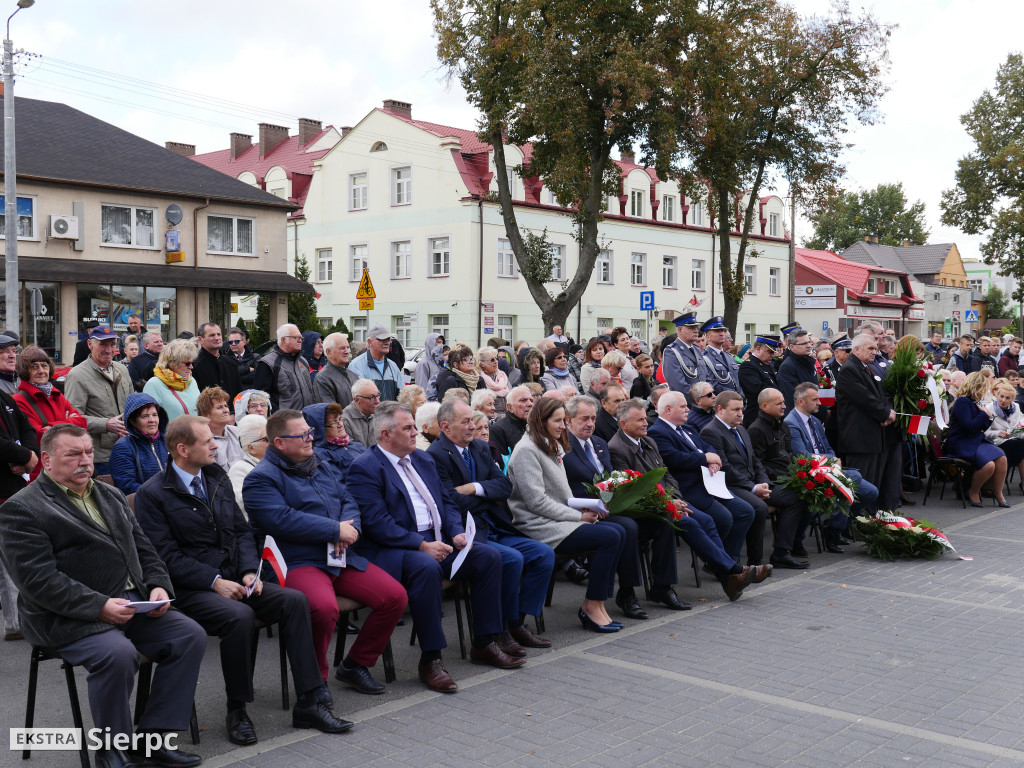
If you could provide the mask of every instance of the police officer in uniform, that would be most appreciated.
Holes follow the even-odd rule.
[[[758,335],[747,359],[738,367],[738,381],[745,400],[743,423],[746,427],[755,420],[759,412],[758,395],[762,390],[769,388],[778,389],[778,381],[772,363],[773,356],[781,343],[779,336],[767,335]]]
[[[726,390],[739,391],[738,372],[739,365],[724,346],[728,333],[723,316],[714,316],[700,326],[700,331],[706,335],[707,343],[704,354],[712,379],[711,383],[716,394]]]
[[[673,320],[677,328],[677,338],[664,349],[662,365],[665,379],[672,390],[688,395],[691,386],[698,381],[712,382],[713,377],[708,368],[708,363],[699,347],[695,344],[699,331],[695,312],[688,312],[680,315]]]

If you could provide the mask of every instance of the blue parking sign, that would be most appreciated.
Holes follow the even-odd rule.
[[[655,306],[654,291],[642,291],[640,294],[640,311],[655,311]]]

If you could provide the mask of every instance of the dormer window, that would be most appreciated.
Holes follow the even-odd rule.
[[[372,146],[370,150],[372,152],[378,152],[387,151],[388,147],[386,143],[382,141],[376,141]]]

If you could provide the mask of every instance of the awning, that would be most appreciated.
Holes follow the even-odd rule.
[[[23,280],[57,282],[83,282],[87,283],[106,282],[118,284],[220,289],[239,292],[274,291],[294,293],[315,293],[312,285],[284,272],[226,269],[203,267],[195,268],[181,264],[134,264],[76,259],[21,257],[18,264],[19,278]]]

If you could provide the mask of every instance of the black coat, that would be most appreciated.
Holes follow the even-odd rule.
[[[757,400],[758,394],[765,388],[779,388],[779,382],[772,364],[763,362],[752,356],[739,366],[738,375],[739,381],[745,401],[743,424],[748,427],[756,418],[759,411]]]
[[[490,442],[498,451],[503,461],[507,463],[507,457],[526,432],[526,422],[510,412],[506,412],[505,416],[497,420],[491,425],[489,434]]]
[[[880,424],[887,419],[892,408],[892,402],[882,385],[881,377],[858,359],[855,355],[851,354],[846,363],[841,367],[836,388],[836,408],[838,416],[840,448],[841,453],[881,453],[885,446],[885,431]]]
[[[607,442],[615,435],[619,428],[618,422],[615,417],[608,413],[603,406],[598,409],[594,433],[596,435]]]
[[[29,461],[33,452],[38,455],[38,448],[36,431],[11,395],[5,392],[0,392],[0,501],[8,498],[27,486],[26,482],[20,474],[16,475],[10,471],[10,466],[21,466]]]
[[[746,450],[741,448],[724,424],[716,417],[701,432],[701,437],[712,447],[723,463],[722,469],[726,474],[727,487],[741,489],[749,492],[755,485],[770,482],[770,478],[753,449],[753,440],[747,430],[741,426],[737,428]]]
[[[193,367],[193,375],[200,390],[210,387],[219,387],[228,393],[228,406],[232,407],[234,399],[241,391],[241,387],[237,360],[231,355],[223,353],[216,357],[203,348],[200,348]]]
[[[792,458],[792,438],[789,426],[781,419],[775,419],[762,411],[748,429],[753,445],[753,450],[769,475],[773,482],[788,474],[789,465]]]
[[[787,410],[792,410],[794,406],[793,398],[795,387],[799,384],[805,382],[817,383],[817,375],[814,357],[810,355],[803,356],[794,354],[790,354],[779,367],[777,377],[779,388],[785,399]]]
[[[235,364],[238,370],[240,391],[254,388],[255,367],[260,358],[250,345],[246,345],[243,354],[240,358],[233,353],[227,345],[222,352],[222,355]]]
[[[442,401],[445,393],[450,389],[455,388],[461,388],[472,396],[472,392],[462,378],[457,375],[448,369],[442,368],[438,374],[436,380],[436,398],[438,402]],[[486,385],[482,376],[478,380],[478,384],[476,389],[483,389]]]
[[[153,377],[155,366],[158,360],[158,356],[146,349],[142,349],[137,356],[128,362],[128,371],[135,390],[141,392],[143,387],[148,380]]]

